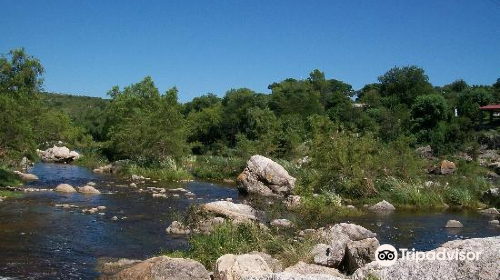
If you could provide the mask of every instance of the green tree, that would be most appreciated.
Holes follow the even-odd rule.
[[[381,85],[380,88],[380,94],[387,99],[386,104],[389,108],[392,104],[402,103],[410,107],[418,96],[434,93],[432,85],[428,82],[428,77],[422,68],[415,66],[406,66],[404,67],[395,67],[391,69],[383,75],[378,78]]]

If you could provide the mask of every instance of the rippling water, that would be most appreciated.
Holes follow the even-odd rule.
[[[90,181],[94,181],[103,194],[99,195],[65,194],[54,192],[44,192],[28,193],[21,199],[10,199],[0,204],[0,276],[6,276],[33,279],[61,278],[66,279],[94,279],[99,275],[94,270],[97,258],[104,257],[148,258],[157,254],[162,250],[182,249],[186,247],[186,238],[169,236],[164,231],[176,215],[186,210],[190,203],[201,203],[230,197],[237,201],[237,191],[233,187],[208,183],[194,182],[182,184],[172,183],[145,184],[148,186],[175,188],[182,187],[196,194],[196,199],[190,200],[181,194],[179,198],[153,198],[151,193],[140,193],[129,187],[118,187],[128,183],[118,181],[115,176],[94,174],[86,169],[72,165],[38,164],[30,171],[39,176],[40,180],[30,183],[28,187],[52,188],[61,183],[68,183],[74,186],[81,186]],[[81,208],[95,207],[101,205],[106,205],[105,216],[81,213]],[[69,210],[54,206],[58,203],[68,203],[80,206],[80,208]],[[111,221],[112,216],[118,216],[118,221]],[[117,192],[114,194],[105,194],[108,192]]]
[[[133,258],[144,259],[155,255],[164,250],[183,249],[187,246],[185,238],[169,236],[165,233],[165,229],[178,214],[184,212],[191,203],[201,203],[230,197],[237,201],[238,195],[235,187],[200,182],[182,183],[147,183],[146,186],[173,188],[184,187],[197,195],[193,201],[182,195],[178,198],[153,198],[151,193],[140,193],[112,175],[98,175],[78,166],[51,164],[38,164],[30,171],[39,176],[40,180],[30,183],[28,187],[52,188],[61,183],[68,183],[74,186],[81,186],[90,181],[94,181],[103,194],[99,195],[65,194],[50,192],[27,193],[22,199],[10,199],[0,204],[0,277],[12,277],[26,279],[93,279],[99,276],[94,267],[99,257]],[[432,249],[447,241],[460,238],[482,237],[500,235],[500,230],[488,224],[489,217],[482,216],[474,212],[424,212],[411,212],[398,211],[389,215],[368,214],[349,221],[364,226],[377,233],[381,243],[389,243],[398,248],[414,248],[418,250]],[[81,214],[81,208],[95,207],[101,205],[106,206],[105,215],[89,214]],[[465,226],[461,229],[444,229],[444,225],[448,219],[459,219]],[[68,203],[80,206],[80,208],[71,210],[54,207],[59,203]],[[111,221],[112,216],[118,216],[118,221]]]

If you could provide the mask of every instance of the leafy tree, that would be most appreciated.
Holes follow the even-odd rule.
[[[321,95],[319,91],[314,89],[310,81],[298,81],[294,79],[287,79],[279,83],[275,83],[269,86],[272,91],[269,105],[272,110],[279,116],[291,114],[296,114],[305,117],[315,114],[323,114],[324,108],[321,103]]]
[[[109,93],[112,98],[108,112],[109,120],[109,138],[112,145],[112,149],[118,157],[142,160],[149,160],[162,161],[171,158],[177,158],[186,153],[187,147],[187,131],[185,121],[181,112],[181,108],[177,101],[177,90],[174,88],[161,95],[150,77],[146,77],[143,81],[124,88],[121,92],[118,87],[114,87]]]
[[[428,82],[428,77],[422,68],[415,66],[406,66],[404,67],[395,67],[391,69],[383,75],[378,78],[381,85],[380,90],[381,96],[387,98],[387,102],[385,104],[390,107],[393,104],[402,103],[410,107],[418,96],[434,93],[432,85]]]

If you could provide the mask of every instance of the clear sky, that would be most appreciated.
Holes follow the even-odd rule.
[[[0,53],[7,53],[11,48],[25,47],[27,52],[39,58],[46,68],[44,90],[104,97],[113,85],[125,86],[139,81],[147,75],[151,75],[162,92],[173,86],[178,87],[180,100],[184,102],[209,92],[222,96],[228,89],[243,87],[266,93],[268,85],[289,77],[305,79],[310,71],[317,68],[325,72],[327,78],[339,79],[351,84],[357,89],[368,83],[376,82],[377,77],[392,67],[414,64],[424,68],[434,85],[443,85],[462,77],[470,84],[492,84],[500,75],[500,0],[406,0],[284,1],[254,0],[155,1],[114,1],[94,0],[78,1],[0,0]]]

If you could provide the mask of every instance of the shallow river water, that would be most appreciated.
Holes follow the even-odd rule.
[[[40,180],[29,183],[25,187],[52,188],[61,183],[66,183],[76,186],[81,186],[90,181],[95,182],[102,195],[63,194],[54,192],[34,192],[26,193],[23,198],[6,200],[0,204],[0,277],[11,277],[19,279],[94,279],[100,275],[95,270],[97,259],[102,257],[143,259],[154,256],[165,250],[184,249],[188,246],[185,238],[167,235],[164,230],[172,221],[186,210],[191,203],[200,203],[229,198],[238,201],[238,191],[232,186],[201,182],[179,183],[156,183],[148,182],[140,187],[151,186],[169,188],[184,188],[197,195],[193,200],[181,194],[178,198],[153,198],[151,193],[141,192],[127,186],[129,182],[122,182],[114,176],[94,174],[84,168],[72,165],[38,164],[30,172],[39,176]],[[349,220],[376,232],[381,243],[389,243],[398,248],[414,248],[418,250],[432,249],[447,241],[460,238],[482,237],[500,235],[500,230],[488,224],[489,217],[482,216],[474,212],[409,212],[397,211],[389,215],[377,215],[369,214]],[[461,229],[444,229],[444,225],[448,219],[459,219],[465,226]],[[80,209],[100,206],[107,206],[104,215],[82,213]],[[63,209],[54,205],[68,202],[80,207],[75,209]],[[117,221],[112,220],[113,215],[117,217]]]

